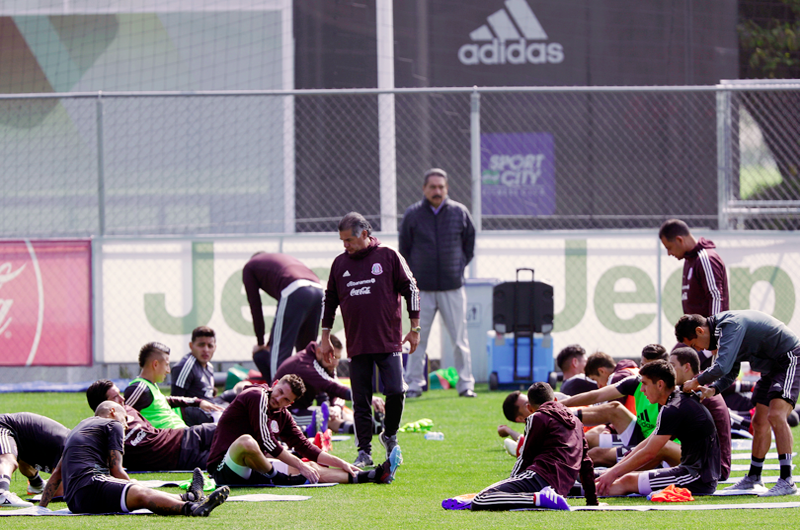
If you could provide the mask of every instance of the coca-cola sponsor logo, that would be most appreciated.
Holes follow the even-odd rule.
[[[15,271],[11,262],[5,262],[0,267],[0,296],[6,293],[1,291],[3,286],[18,277],[25,269],[25,264],[21,264]],[[13,299],[6,299],[0,298],[0,334],[4,333],[7,329],[12,321],[11,311],[14,301]]]
[[[371,294],[371,287],[369,286],[363,286],[365,287],[351,289],[350,294],[350,296],[358,296],[362,295]]]

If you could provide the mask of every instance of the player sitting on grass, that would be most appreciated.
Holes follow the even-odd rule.
[[[68,508],[74,513],[108,513],[127,512],[144,508],[161,515],[206,516],[228,498],[229,490],[227,486],[219,488],[207,497],[203,496],[201,488],[191,491],[193,501],[187,501],[187,494],[180,496],[144,487],[131,481],[123,467],[123,442],[126,419],[125,409],[118,403],[107,401],[98,405],[95,416],[84,420],[74,428],[66,440],[63,455],[46,485],[39,505],[46,508],[63,481],[64,495]]]
[[[693,495],[707,495],[715,492],[720,472],[720,451],[719,440],[714,422],[709,412],[694,394],[686,394],[675,388],[675,370],[667,361],[655,361],[641,367],[642,389],[650,402],[661,406],[654,432],[620,461],[597,479],[597,494],[615,496],[636,493],[644,495],[662,489],[671,484],[690,490]],[[668,441],[676,438],[681,440],[681,459],[679,466],[646,471],[637,471],[655,458]]]
[[[608,402],[605,406],[610,408],[606,413],[613,417],[610,422],[618,434],[600,433],[594,430],[587,434],[587,440],[592,448],[590,455],[595,465],[611,466],[618,462],[624,455],[650,435],[654,430],[658,413],[658,406],[651,403],[643,393],[640,373],[626,377],[614,384],[610,384],[596,390],[573,396],[561,402],[568,407],[592,405],[598,403]],[[677,465],[680,460],[680,447],[674,441],[665,444],[655,460],[649,464],[649,468],[655,467],[666,460],[670,465]],[[651,344],[643,347],[641,361],[642,367],[657,360],[664,360],[668,358],[666,350],[661,345]],[[631,415],[625,406],[615,400],[625,396],[633,396],[636,404],[636,416]],[[588,424],[600,423],[591,420],[586,416],[593,407],[582,410],[582,421]]]
[[[311,443],[296,424],[287,408],[306,391],[303,382],[296,374],[286,374],[270,388],[266,385],[254,385],[243,390],[223,413],[219,421],[212,444],[207,468],[217,484],[294,485],[319,482],[354,483],[372,482],[389,483],[393,480],[397,467],[403,460],[398,446],[384,463],[372,471],[363,471],[337,457],[322,451]],[[309,462],[305,462],[284,448],[283,443]]]
[[[594,473],[592,463],[587,454],[588,448],[584,437],[582,424],[569,409],[554,400],[554,392],[547,383],[534,383],[528,390],[528,405],[532,411],[526,421],[524,447],[513,468],[509,478],[489,486],[474,497],[470,503],[460,503],[455,499],[449,499],[453,505],[444,505],[447,509],[506,510],[522,508],[544,508],[568,510],[569,506],[562,496],[568,493],[579,476],[585,486],[587,504],[598,504],[594,492]]]

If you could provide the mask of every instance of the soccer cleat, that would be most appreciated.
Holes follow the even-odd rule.
[[[330,407],[327,402],[323,402],[320,407],[321,415],[321,423],[318,427],[318,432],[324,432],[328,429],[328,425],[330,416]]]
[[[354,463],[355,466],[363,469],[373,465],[373,461],[370,454],[365,451],[359,450],[358,456]]]
[[[376,483],[389,484],[393,482],[397,469],[403,460],[401,450],[399,446],[396,446],[392,451],[389,458],[376,470]]]
[[[10,491],[5,491],[7,492],[0,493],[0,507],[32,507],[34,504],[30,502],[22,500],[18,495]]]
[[[42,482],[42,484],[40,487],[36,487],[28,483],[27,488],[27,494],[30,495],[34,495],[43,493],[46,482]]]
[[[472,500],[471,499],[462,498],[465,496],[458,496],[460,497],[449,498],[442,501],[442,507],[447,510],[467,510],[471,509],[471,504]]]
[[[192,480],[186,492],[181,495],[182,500],[190,502],[198,502],[204,498],[204,495],[203,491],[205,482],[203,473],[200,468],[195,468],[192,476]]]
[[[312,443],[323,451],[329,453],[332,449],[331,439],[332,437],[332,432],[329,428],[323,432],[317,432]]]
[[[562,496],[557,494],[551,487],[547,487],[534,494],[534,502],[537,507],[558,510],[565,510],[569,511],[570,507],[566,500]]]
[[[727,487],[722,490],[725,491],[743,490],[743,491],[759,489],[759,486],[764,488],[764,484],[760,477],[753,477],[749,475],[745,475],[735,484]]]
[[[386,436],[384,431],[379,434],[379,440],[386,450],[387,459],[391,458],[392,451],[397,447],[399,447],[397,440],[397,435],[390,436]]]
[[[773,487],[767,491],[759,494],[758,496],[761,497],[795,495],[797,492],[797,486],[793,482],[789,482],[787,479],[779,478]]]
[[[229,486],[224,486],[217,489],[208,496],[197,502],[191,503],[191,506],[189,510],[189,516],[196,517],[207,517],[213,509],[225,502],[230,492]]]

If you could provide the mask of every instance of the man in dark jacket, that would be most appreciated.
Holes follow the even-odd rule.
[[[563,497],[568,494],[576,479],[580,478],[583,485],[587,504],[596,504],[593,463],[588,456],[588,447],[583,434],[583,424],[568,408],[555,401],[552,388],[546,383],[535,383],[528,389],[528,406],[533,414],[527,417],[524,446],[512,470],[510,478],[486,488],[473,498],[470,506],[471,510],[505,510],[536,507],[568,510],[569,507]],[[444,507],[454,509],[453,505]]]
[[[353,211],[343,217],[338,226],[340,239],[346,251],[336,257],[332,265],[324,298],[320,352],[323,357],[333,354],[330,333],[337,307],[341,306],[348,352],[357,442],[359,453],[354,465],[361,467],[372,465],[371,449],[372,433],[372,396],[374,367],[377,366],[386,397],[385,406],[384,431],[379,438],[386,449],[388,459],[397,444],[396,436],[402,415],[405,389],[401,352],[402,344],[409,341],[411,354],[417,348],[419,341],[419,322],[420,300],[416,282],[405,260],[397,251],[381,245],[379,240],[370,236],[372,228],[363,216]],[[412,330],[402,337],[401,296],[406,299]]]
[[[408,263],[418,283],[421,303],[420,322],[421,330],[420,343],[417,353],[409,357],[406,368],[405,379],[409,386],[406,396],[419,397],[425,382],[424,367],[427,344],[432,324],[438,310],[454,345],[454,364],[459,376],[457,389],[461,397],[475,397],[466,321],[466,291],[464,287],[464,268],[473,259],[475,243],[475,231],[470,214],[465,206],[447,197],[447,176],[444,170],[436,168],[426,171],[423,189],[424,198],[407,209],[404,215],[399,235],[399,250]]]

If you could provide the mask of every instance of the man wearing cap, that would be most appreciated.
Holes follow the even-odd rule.
[[[399,251],[407,261],[418,283],[421,307],[420,320],[421,332],[420,343],[416,354],[409,356],[405,372],[405,379],[408,386],[407,397],[419,397],[425,384],[424,370],[426,349],[431,327],[438,310],[454,345],[454,363],[459,377],[457,389],[461,397],[475,397],[466,321],[466,291],[464,287],[464,268],[473,259],[475,243],[475,229],[469,212],[464,205],[448,198],[447,174],[443,169],[433,168],[425,173],[423,188],[423,199],[409,207],[405,212],[399,234]]]

